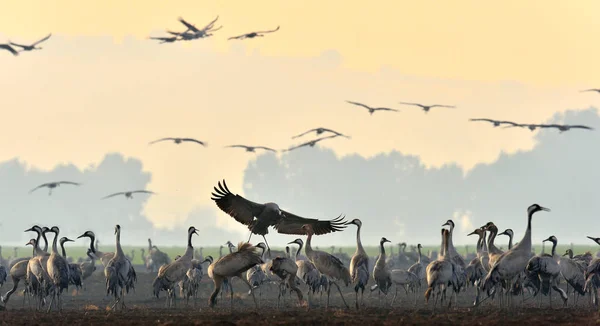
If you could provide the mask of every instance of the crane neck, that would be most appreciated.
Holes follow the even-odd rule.
[[[304,245],[300,243],[298,248],[296,252],[295,260],[297,261],[303,246]]]
[[[557,241],[552,241],[553,243],[551,254],[554,258],[556,255],[556,253]]]
[[[116,234],[116,249],[115,256],[124,256],[124,253],[121,246],[120,239],[121,241],[120,235],[121,231],[120,228],[118,228]]]
[[[382,260],[385,261],[386,255],[385,249],[384,246],[385,241],[384,243],[384,241],[380,241],[380,259],[384,259]]]
[[[482,237],[482,251],[485,252],[489,252],[489,251],[487,243],[487,233],[488,232],[484,231]]]
[[[65,259],[67,257],[66,252],[64,245],[64,243],[66,242],[62,241],[60,243],[62,254],[62,255]]]
[[[490,234],[490,236],[488,240],[488,249],[494,253],[501,251],[495,246],[494,241],[498,232],[498,229],[495,227],[491,227],[489,228]]]
[[[150,238],[148,240],[148,250],[151,251],[152,249],[152,242]]]
[[[509,233],[508,235],[509,237],[509,241],[508,248],[509,250],[512,249],[513,245],[513,235]]]
[[[360,233],[362,225],[361,225],[357,227],[356,238],[357,244],[357,248],[356,252],[359,253],[364,253],[365,251],[362,244],[360,236]]]
[[[59,232],[54,232],[55,236],[53,240],[52,249],[52,253],[58,254],[57,242],[58,240]]]
[[[182,257],[186,257],[186,259],[193,259],[194,249],[192,245],[192,240],[193,232],[189,232],[188,235],[188,239],[186,251]]]
[[[312,232],[310,232],[307,234],[307,238],[305,244],[305,252],[306,256],[310,259],[311,254],[312,256],[313,250],[311,244],[312,236]]]
[[[48,244],[49,244],[45,232],[41,231],[42,237],[45,243],[44,246],[43,251],[46,252],[48,251]]]
[[[420,264],[422,262],[422,258],[421,247],[419,246],[417,246],[418,256],[418,261],[416,261]]]
[[[483,234],[481,233],[479,233],[476,247],[476,251],[478,256],[482,253],[483,249],[483,242],[482,244],[483,238]]]

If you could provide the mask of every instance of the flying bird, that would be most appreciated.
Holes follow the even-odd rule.
[[[13,48],[10,44],[0,44],[0,49],[4,49],[10,52],[15,56],[17,56],[19,55],[18,51]]]
[[[214,29],[214,23],[218,20],[219,16],[216,17],[216,18],[203,28],[201,29],[196,28],[195,26],[189,23],[179,16],[178,20],[187,27],[187,30],[179,34],[181,36],[185,39],[194,39],[207,37],[212,35],[210,32],[216,31],[222,28],[222,25],[218,28]],[[190,32],[192,33],[187,33]]]
[[[100,199],[105,199],[116,196],[120,195],[124,195],[127,199],[133,199],[132,193],[140,193],[155,194],[154,192],[145,190],[136,190],[134,191],[119,192],[111,194]]]
[[[237,145],[231,145],[227,146],[224,147],[228,148],[243,148],[247,151],[245,152],[255,152],[256,149],[263,149],[269,151],[277,152],[277,150],[268,147],[260,146],[255,146]]]
[[[600,89],[594,88],[595,89],[590,89],[579,91],[582,92],[596,92],[600,93]]]
[[[510,121],[503,121],[490,119],[484,118],[476,118],[474,119],[470,119],[470,121],[484,121],[492,123],[494,127],[497,127],[501,125],[502,124],[508,124],[514,126],[515,126],[518,124]]]
[[[388,108],[382,107],[376,108],[370,107],[364,104],[356,102],[350,101],[345,101],[351,104],[363,107],[367,109],[371,115],[376,111],[390,111],[399,112],[399,110],[395,109]]]
[[[10,43],[11,45],[20,47],[23,49],[20,51],[25,51],[40,50],[43,48],[39,47],[35,47],[39,44],[47,40],[51,37],[52,34],[50,33],[45,37],[34,43],[30,45],[23,45],[11,42]]]
[[[314,147],[317,143],[326,139],[338,137],[338,135],[330,135],[332,136],[328,136],[315,139],[301,144],[287,149],[281,150],[284,152],[289,151],[300,148],[306,146]]]
[[[277,28],[273,30],[263,31],[254,32],[243,34],[241,35],[228,38],[228,40],[239,39],[241,40],[242,39],[260,37],[264,37],[264,34],[271,33],[275,32],[279,30],[280,26],[277,26]]]
[[[157,40],[162,41],[158,43],[160,44],[167,43],[172,43],[178,40],[178,37],[176,36],[172,37],[149,37],[149,39]]]
[[[320,128],[315,128],[307,131],[298,135],[292,137],[292,139],[294,139],[305,135],[314,131],[314,133],[315,131],[317,136],[320,135],[325,132],[329,132],[334,134],[338,136],[347,137],[345,138],[350,138],[349,136],[345,135],[342,134],[333,130],[327,128],[319,127]]]
[[[176,138],[166,137],[168,138],[163,138],[150,142],[149,145],[151,145],[158,142],[170,140],[174,141],[175,144],[180,144],[183,142],[194,142],[204,146],[208,145],[204,142],[200,141],[193,138]]]
[[[54,188],[56,188],[62,184],[67,184],[79,186],[81,184],[79,183],[67,181],[57,181],[59,182],[55,182],[45,183],[40,185],[32,189],[29,193],[31,193],[40,188],[46,187],[49,188],[49,195],[51,195]]]
[[[593,130],[593,128],[588,126],[582,125],[564,125],[554,124],[551,124],[547,125],[538,125],[538,127],[543,128],[557,128],[560,132],[561,133],[567,131],[571,129],[582,129]]]
[[[239,195],[231,193],[226,184],[224,179],[223,183],[219,182],[214,188],[211,199],[215,201],[216,205],[223,211],[240,223],[246,225],[251,232],[248,242],[253,234],[261,235],[269,247],[265,237],[268,232],[268,227],[273,227],[281,234],[293,234],[300,235],[304,234],[302,226],[307,224],[312,226],[315,235],[320,235],[343,230],[346,226],[346,222],[341,215],[332,220],[321,220],[301,217],[280,209],[277,204],[271,202],[262,204],[251,201]]]
[[[451,108],[455,108],[455,106],[443,105],[436,104],[432,105],[425,105],[417,103],[403,102],[399,102],[399,104],[417,106],[423,109],[425,113],[428,113],[430,109],[436,107]]]

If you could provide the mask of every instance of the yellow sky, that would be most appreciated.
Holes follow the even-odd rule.
[[[150,187],[161,194],[150,200],[145,210],[151,220],[160,225],[183,219],[197,206],[214,206],[207,193],[218,179],[227,178],[232,191],[241,193],[242,171],[253,155],[220,147],[233,143],[256,144],[284,148],[294,143],[289,136],[320,125],[352,134],[353,140],[333,140],[327,145],[343,155],[356,152],[366,156],[394,149],[421,156],[428,166],[456,162],[467,167],[494,160],[502,149],[509,152],[534,146],[529,131],[519,130],[503,131],[465,121],[479,116],[541,122],[560,110],[585,108],[600,102],[600,97],[578,92],[582,87],[600,87],[600,46],[596,40],[600,24],[595,15],[600,9],[599,1],[544,2],[540,1],[379,1],[368,7],[364,1],[93,1],[4,1],[0,6],[0,37],[27,44],[53,31],[54,35],[40,51],[15,57],[0,52],[0,69],[3,73],[3,105],[0,110],[4,124],[0,131],[0,161],[18,156],[36,167],[49,169],[60,162],[73,162],[81,167],[98,162],[106,152],[117,151],[141,159],[154,176]],[[181,16],[200,27],[218,15],[223,28],[213,38],[182,44],[158,45],[146,39],[149,35],[160,36],[163,29],[183,30],[176,17]],[[166,144],[147,146],[147,142],[161,136],[191,136],[210,142],[206,149]],[[398,101],[441,102],[459,106],[457,110],[434,110],[426,116],[418,110],[397,105]],[[402,113],[376,114],[371,117],[360,109],[344,104],[345,99],[402,109]],[[226,42],[227,37],[251,31],[270,29],[280,24],[281,30],[262,39]],[[223,216],[222,223],[235,223]]]

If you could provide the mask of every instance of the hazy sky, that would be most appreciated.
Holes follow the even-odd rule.
[[[0,42],[30,43],[52,31],[53,37],[42,45],[43,51],[24,53],[17,58],[0,50],[3,95],[0,162],[17,158],[28,169],[51,172],[59,164],[71,164],[81,172],[92,164],[99,165],[109,153],[117,152],[140,163],[137,175],[152,175],[145,185],[160,194],[140,203],[141,214],[157,227],[184,227],[192,215],[204,214],[212,227],[248,234],[232,219],[216,209],[209,192],[219,179],[227,178],[230,188],[243,194],[244,169],[257,155],[222,146],[237,143],[264,145],[281,149],[297,143],[290,136],[321,125],[352,135],[352,140],[336,139],[323,144],[338,156],[355,155],[368,159],[394,150],[406,155],[415,155],[427,169],[454,163],[463,174],[479,163],[493,163],[503,153],[532,149],[537,141],[528,130],[499,130],[482,123],[468,123],[468,118],[487,117],[537,123],[550,120],[555,113],[588,108],[600,104],[600,95],[578,90],[600,86],[599,46],[594,41],[600,22],[594,17],[600,6],[596,1],[557,2],[507,1],[492,4],[475,1],[436,2],[382,1],[370,8],[358,1],[256,1],[248,2],[214,1],[140,1],[104,1],[93,4],[71,1],[16,1],[0,4]],[[176,17],[181,16],[201,27],[218,15],[223,28],[212,38],[190,42],[160,45],[146,37],[164,35],[164,29],[183,30]],[[148,146],[148,141],[167,136],[194,137],[209,142],[209,147],[164,143]],[[399,101],[454,104],[458,109],[434,109],[426,115],[418,109],[400,106]],[[403,112],[369,115],[365,110],[346,104],[345,100],[398,108]],[[227,42],[227,37],[251,31],[270,29],[279,25],[282,29],[261,39]],[[26,177],[22,189],[32,189],[40,179]],[[334,212],[354,213],[343,207],[334,207]],[[310,208],[299,207],[294,211],[302,215]],[[520,213],[525,209],[520,205],[511,208]],[[279,201],[285,207],[299,205]],[[130,185],[116,183],[114,188]]]

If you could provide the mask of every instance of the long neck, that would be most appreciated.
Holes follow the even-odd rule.
[[[453,229],[455,227],[451,226],[450,227],[448,234],[448,238],[446,244],[446,250],[445,254],[448,254],[448,250],[451,248],[454,248],[453,243],[452,237]]]
[[[61,249],[62,253],[62,255],[65,259],[67,257],[66,252],[64,246],[64,242],[60,242]]]
[[[54,232],[55,235],[52,246],[52,253],[58,254],[57,242],[59,234],[58,232]]]
[[[553,241],[552,251],[551,253],[553,257],[556,255],[556,251],[557,243],[556,241]]]
[[[115,256],[118,256],[116,255],[123,257],[124,255],[124,253],[121,246],[120,239],[120,229],[118,229],[116,235],[116,249]]]
[[[306,256],[310,259],[310,257],[313,252],[312,246],[311,245],[312,233],[308,233],[307,235],[307,239],[305,243],[305,252]]]
[[[229,245],[228,246],[230,253],[233,253],[233,246]]]
[[[497,228],[491,227],[490,230],[490,236],[488,240],[488,247],[489,249],[498,250],[495,245],[494,242],[497,232],[498,231]]]
[[[482,244],[482,248],[483,252],[489,252],[489,250],[486,239],[487,237],[487,233],[485,230],[483,233]]]
[[[382,241],[380,241],[380,259],[383,259],[384,262],[386,258],[385,248],[384,247],[384,242]]]
[[[509,237],[509,241],[508,248],[509,250],[512,249],[513,243],[513,235],[509,233],[508,235]]]
[[[420,257],[422,257],[421,248],[420,246],[417,246],[418,254],[418,263],[421,263],[422,258]]]
[[[476,251],[478,255],[480,254],[483,249],[482,238],[483,240],[482,234],[479,234],[478,241],[477,239]]]
[[[442,243],[441,250],[442,254],[441,255],[444,260],[447,256],[448,252],[449,232],[442,235]]]
[[[361,226],[362,225],[358,226],[356,234],[357,248],[357,252],[364,252],[364,249],[361,242],[360,236]]]
[[[48,250],[48,242],[45,232],[42,232],[42,237],[45,243],[43,250],[43,251],[47,252]]]
[[[151,251],[152,249],[152,244],[151,239],[148,239],[148,250]]]
[[[192,237],[193,233],[191,231],[188,235],[188,241],[186,250],[183,256],[181,257],[186,257],[186,259],[192,259],[193,257],[194,247],[193,249],[192,242]]]
[[[295,260],[298,260],[298,258],[300,254],[301,250],[303,246],[304,245],[300,244],[299,245],[298,249],[296,253]]]
[[[524,251],[529,252],[531,252],[531,248],[532,244],[531,239],[531,225],[533,213],[528,212],[528,221],[526,231],[523,237],[519,243],[518,246],[520,248],[524,248]]]
[[[34,250],[35,252],[35,248],[39,248],[39,244],[42,236],[42,232],[40,231],[35,231],[37,232],[36,245],[34,246]]]

